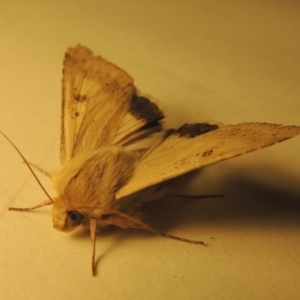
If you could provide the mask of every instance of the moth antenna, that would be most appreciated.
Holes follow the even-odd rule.
[[[18,153],[21,157],[28,168],[34,177],[41,188],[50,200],[45,201],[38,205],[30,208],[9,208],[9,210],[22,210],[20,211],[32,210],[39,207],[47,205],[53,204],[54,202],[51,197],[43,186],[38,178],[30,166],[26,159],[21,152],[11,140],[1,131],[0,132],[6,139],[13,147]]]

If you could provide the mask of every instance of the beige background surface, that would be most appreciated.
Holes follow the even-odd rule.
[[[212,120],[226,124],[250,121],[258,121],[300,125],[300,67],[300,6],[298,1],[285,0],[225,1],[79,1],[23,1],[9,0],[0,3],[0,104],[0,129],[11,138],[28,160],[48,170],[59,168],[59,139],[62,59],[66,48],[79,42],[128,71],[135,78],[138,88],[156,97],[167,108],[170,125],[176,126],[188,121]],[[46,198],[14,150],[4,139],[0,138],[0,299],[264,299],[296,299],[300,292],[300,235],[300,186],[300,137],[275,146],[206,168],[185,188],[189,191],[206,194],[225,193],[225,199],[209,199],[191,203],[168,201],[157,203],[150,213],[152,224],[162,230],[188,238],[203,239],[210,247],[202,247],[169,240],[143,232],[111,229],[99,234],[97,245],[98,276],[92,279],[90,269],[91,246],[88,235],[81,232],[64,234],[52,229],[50,207],[31,213],[8,212],[7,207],[35,204]],[[54,195],[50,180],[39,175],[46,188]]]

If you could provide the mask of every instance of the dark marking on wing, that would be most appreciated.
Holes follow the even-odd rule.
[[[211,150],[204,152],[202,155],[202,157],[207,157],[211,155],[212,153],[213,155],[213,150]]]
[[[78,102],[83,102],[87,100],[87,95],[82,95],[79,93],[81,92],[76,90],[78,89],[74,87],[73,90],[73,95],[74,99]]]
[[[147,123],[158,121],[164,118],[164,114],[163,113],[156,104],[152,102],[147,98],[146,97],[138,96],[135,94],[132,99],[131,102],[130,111],[135,117],[139,119],[143,119],[147,121]]]
[[[208,132],[219,128],[219,126],[215,124],[203,123],[195,123],[193,124],[185,124],[176,130],[175,134],[180,136],[181,137],[189,138],[193,138],[200,135],[204,134]]]
[[[171,128],[167,129],[164,133],[163,138],[165,140],[166,139],[174,133],[176,132],[176,129]]]
[[[74,94],[73,95],[74,99],[78,102],[85,102],[87,98],[87,96],[86,95]]]

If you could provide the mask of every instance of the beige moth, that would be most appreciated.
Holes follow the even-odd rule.
[[[300,134],[300,127],[263,123],[244,123],[235,125],[221,126],[206,123],[186,124],[177,129],[165,129],[162,124],[164,113],[157,103],[140,94],[134,85],[132,78],[123,70],[99,56],[95,56],[90,50],[79,45],[66,50],[63,68],[63,88],[60,156],[62,168],[53,174],[53,181],[57,196],[30,208],[9,208],[13,210],[32,210],[45,205],[53,205],[53,225],[57,230],[69,232],[82,225],[89,230],[93,244],[92,269],[95,275],[95,248],[96,232],[107,225],[113,225],[123,228],[139,228],[183,241],[202,244],[203,242],[190,240],[159,232],[143,221],[142,206],[143,202],[156,200],[161,201],[172,193],[171,179],[205,166],[272,145]]]

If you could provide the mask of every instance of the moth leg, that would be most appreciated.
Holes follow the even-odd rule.
[[[10,207],[9,210],[18,211],[31,211],[36,209],[47,205],[51,205],[53,204],[52,200],[48,199],[50,200],[46,200],[37,205],[30,207],[24,208],[20,208]]]
[[[33,163],[29,162],[27,162],[30,166],[31,167],[36,170],[43,174],[44,175],[50,178],[52,178],[52,174],[49,172],[41,168],[37,165]],[[26,161],[22,162],[25,163],[25,162]]]
[[[95,256],[96,244],[96,239],[97,223],[97,219],[95,218],[91,218],[90,221],[90,235],[92,243],[92,275],[95,276],[96,276]]]
[[[179,199],[195,201],[193,200],[196,200],[210,198],[223,198],[224,196],[223,194],[209,195],[192,195],[176,194],[170,194],[170,197]]]
[[[188,239],[172,235],[171,235],[167,233],[155,231],[155,233],[157,233],[163,236],[164,237],[169,238],[183,242],[185,242],[195,244],[201,245],[205,246],[205,243],[203,241]]]
[[[194,240],[190,239],[183,238],[159,231],[150,226],[139,219],[125,213],[118,211],[113,211],[115,212],[107,215],[103,215],[101,218],[103,221],[109,225],[114,225],[121,228],[130,228],[143,229],[154,233],[160,235],[164,237],[174,239],[183,242],[191,243],[201,245],[205,245],[203,241]]]

